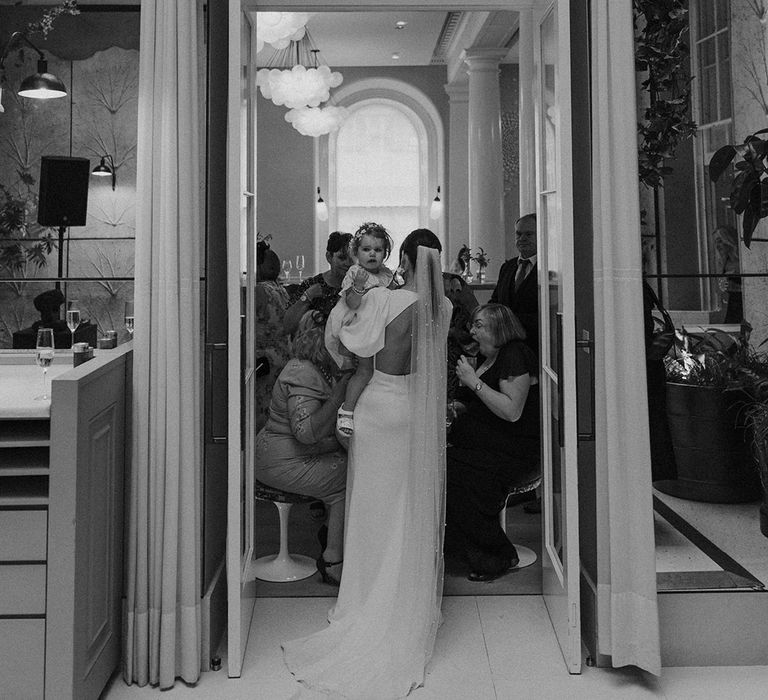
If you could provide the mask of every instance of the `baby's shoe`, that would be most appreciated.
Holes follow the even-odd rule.
[[[336,431],[343,438],[348,439],[353,434],[354,428],[353,412],[340,407],[337,412]]]

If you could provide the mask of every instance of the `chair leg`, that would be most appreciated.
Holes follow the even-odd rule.
[[[514,568],[519,569],[529,566],[536,562],[537,556],[533,550],[527,547],[513,543],[514,546],[518,554],[519,562]],[[505,535],[507,534],[506,523],[506,516],[507,504],[510,496],[508,495],[500,512],[499,517],[501,528]]]
[[[301,555],[293,555],[289,553],[288,544],[288,531],[289,515],[292,503],[273,502],[278,510],[280,529],[280,548],[278,554],[263,556],[251,563],[251,572],[256,578],[267,581],[278,582],[284,582],[300,580],[313,575],[317,570],[315,562],[312,558]]]

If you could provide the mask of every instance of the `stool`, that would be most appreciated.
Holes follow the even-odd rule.
[[[506,511],[508,502],[511,497],[533,491],[540,486],[542,479],[541,475],[539,474],[518,485],[512,486],[505,499],[499,515],[500,527],[506,535]],[[527,547],[513,543],[519,558],[519,562],[514,569],[524,568],[531,565],[536,562],[537,556],[535,552]]]
[[[280,548],[278,554],[264,556],[257,559],[252,563],[252,570],[258,579],[274,582],[284,582],[301,580],[314,574],[317,570],[315,560],[307,556],[290,554],[288,550],[288,527],[290,510],[293,504],[314,502],[316,498],[299,494],[283,491],[254,480],[254,497],[258,500],[271,501],[278,509],[280,528]]]

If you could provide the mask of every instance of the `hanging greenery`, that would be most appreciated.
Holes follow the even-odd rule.
[[[690,52],[687,42],[688,24],[688,13],[686,0],[633,0],[635,25],[635,59],[636,71],[648,74],[640,86],[649,93],[650,103],[644,112],[643,120],[638,123],[639,145],[639,180],[648,187],[661,187],[665,176],[671,174],[672,168],[665,163],[674,157],[678,144],[695,134],[697,127],[690,115],[691,78],[687,77]]]

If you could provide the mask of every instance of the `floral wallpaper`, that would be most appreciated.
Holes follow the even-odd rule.
[[[60,58],[41,44],[49,60],[49,70],[63,80],[69,94],[61,99],[37,100],[18,97],[15,92],[22,79],[34,70],[34,56],[27,53],[9,56],[2,99],[4,110],[0,115],[0,185],[26,203],[29,238],[33,240],[47,233],[56,236],[55,230],[44,230],[36,223],[41,155],[75,156],[89,158],[91,170],[106,153],[113,157],[117,184],[113,192],[110,177],[90,177],[86,226],[68,228],[62,252],[64,275],[68,280],[61,285],[67,299],[78,299],[83,319],[97,324],[99,337],[109,330],[117,330],[120,343],[129,337],[122,323],[125,300],[133,298],[138,77],[138,50],[113,46],[91,51],[87,56],[74,59]],[[58,250],[54,249],[40,269],[29,261],[17,270],[0,265],[0,348],[12,346],[12,333],[29,326],[40,317],[33,305],[33,298],[56,283],[37,279],[57,276]],[[74,53],[84,53],[80,33],[98,24],[101,45],[110,43],[104,32],[108,28],[125,44],[125,35],[138,34],[138,12],[109,17],[73,16],[61,31],[56,26],[50,36],[58,35],[57,51],[66,56],[70,44]]]

